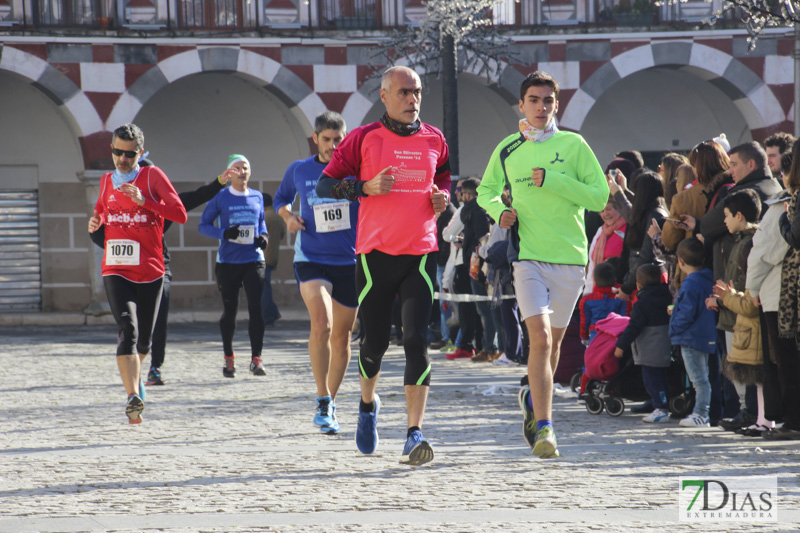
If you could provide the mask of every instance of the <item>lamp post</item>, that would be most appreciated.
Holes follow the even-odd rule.
[[[450,166],[452,181],[451,192],[453,192],[460,173],[459,156],[458,121],[457,56],[457,46],[454,36],[449,34],[444,34],[441,39],[442,64],[443,108],[444,112],[443,121],[443,129],[448,143]]]

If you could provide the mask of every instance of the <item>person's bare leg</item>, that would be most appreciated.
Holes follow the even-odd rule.
[[[328,389],[334,401],[348,368],[351,357],[351,337],[358,309],[344,306],[332,299],[332,306],[333,324],[330,339],[330,363],[328,375]]]
[[[125,355],[117,356],[117,360],[118,366],[124,387],[127,395],[134,394],[139,394],[139,382],[141,367],[141,362],[145,356],[138,354]]]
[[[405,385],[405,392],[407,404],[408,427],[422,427],[425,409],[429,390],[429,386],[425,385]]]
[[[408,428],[417,427],[421,429],[429,390],[429,386],[425,385],[405,385],[405,391],[407,404],[408,422]],[[420,433],[409,433],[409,439],[404,447],[403,454],[400,461],[402,464],[421,465],[432,461],[434,457],[434,453],[430,443],[423,439],[420,441]],[[410,440],[413,434],[415,439]]]
[[[316,385],[318,397],[332,396],[329,386],[329,374],[331,362],[331,336],[333,320],[332,313],[332,301],[330,295],[331,285],[323,280],[312,280],[300,283],[301,296],[308,310],[310,318],[309,352],[312,369]]]
[[[528,365],[528,379],[531,390],[531,396],[534,412],[538,420],[552,420],[552,403],[553,377],[557,368],[560,356],[560,347],[567,328],[549,327],[549,315],[538,315],[524,320],[529,334],[530,341]]]
[[[551,327],[551,337],[552,341],[551,352],[551,357],[550,359],[552,375],[555,375],[560,357],[560,348],[567,328],[561,328]]]
[[[553,351],[553,334],[550,326],[549,315],[545,314],[526,318],[525,323],[529,336],[528,379],[533,409],[537,420],[551,420],[552,399]],[[558,354],[554,359],[558,360]]]
[[[363,402],[368,404],[373,402],[374,398],[375,392],[380,374],[380,372],[373,377],[369,379],[367,379],[360,375],[361,399]]]

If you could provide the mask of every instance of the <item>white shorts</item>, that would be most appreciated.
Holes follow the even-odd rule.
[[[585,266],[576,265],[556,264],[530,260],[522,260],[514,263],[514,285],[517,299],[522,319],[545,314],[550,314],[551,327],[564,328],[568,326],[576,304],[583,288],[585,280]]]

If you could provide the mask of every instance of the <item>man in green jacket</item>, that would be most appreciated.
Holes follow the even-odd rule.
[[[526,117],[520,121],[520,131],[505,138],[493,152],[478,191],[478,202],[502,228],[511,229],[514,279],[515,290],[521,314],[529,333],[528,385],[520,389],[519,402],[524,415],[523,435],[537,457],[550,458],[559,456],[551,415],[553,374],[558,364],[560,345],[584,283],[585,267],[588,260],[584,221],[584,210],[601,211],[607,203],[609,191],[604,174],[593,152],[580,135],[558,130],[554,116],[558,110],[559,83],[548,73],[537,71],[527,76],[520,86],[519,110]],[[504,188],[508,186],[512,199],[512,208],[506,208],[500,198]]]

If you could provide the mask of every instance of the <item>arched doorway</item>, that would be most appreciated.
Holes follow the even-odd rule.
[[[80,227],[85,233],[86,207],[85,188],[77,181],[77,174],[85,168],[73,121],[53,99],[22,76],[6,70],[0,70],[0,116],[4,118],[0,122],[0,311],[81,310],[89,301],[89,272],[85,260],[90,241],[81,239]]]
[[[636,72],[616,82],[598,98],[586,116],[580,131],[594,151],[602,165],[607,164],[616,152],[633,149],[653,154],[671,151],[686,152],[698,143],[725,133],[732,146],[752,139],[749,127],[741,111],[720,87],[705,80],[685,68],[654,67]]]
[[[309,156],[309,144],[303,125],[282,99],[246,75],[217,72],[204,72],[183,77],[165,86],[146,101],[133,121],[145,132],[145,147],[154,163],[165,171],[179,192],[192,189],[211,180],[225,169],[229,153],[243,153],[250,160],[253,171],[251,187],[264,192],[274,193],[287,167],[294,161]],[[176,227],[167,233],[175,276],[172,296],[175,308],[198,308],[219,301],[213,271],[218,243],[200,235],[197,228],[202,211],[201,207],[189,214],[189,220],[185,225]],[[291,245],[288,241],[281,245],[281,259],[278,270],[273,273],[273,281],[277,283],[275,298],[279,303],[294,294],[294,290],[279,285],[293,285]]]

